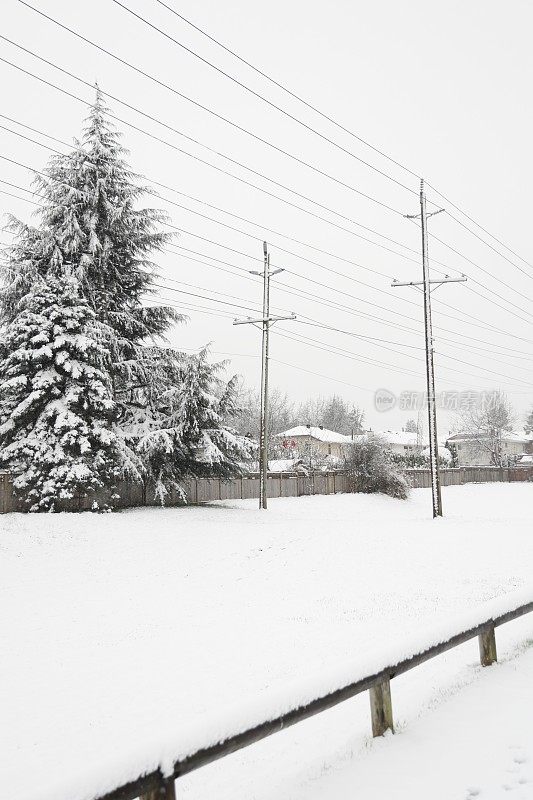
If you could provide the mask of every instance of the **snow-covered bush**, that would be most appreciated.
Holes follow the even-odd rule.
[[[430,469],[430,459],[429,446],[419,453],[408,453],[404,454],[396,453],[392,453],[392,462],[405,469],[414,469],[418,468],[425,469]],[[452,457],[450,452],[447,448],[439,447],[439,466],[445,468],[451,466]]]
[[[92,311],[79,295],[76,280],[65,278],[38,282],[20,303],[18,312],[6,327],[0,362],[0,464],[15,472],[14,487],[31,511],[55,511],[60,509],[63,501],[72,499],[81,494],[90,494],[113,483],[116,472],[116,439],[112,427],[116,412],[108,370],[108,353]]]
[[[386,442],[378,436],[371,434],[367,434],[351,445],[346,456],[346,467],[350,476],[353,490],[368,493],[382,493],[397,498],[406,499],[409,493],[409,482],[402,469],[393,461],[391,452]]]

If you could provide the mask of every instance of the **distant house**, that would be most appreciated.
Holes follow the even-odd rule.
[[[395,431],[388,430],[384,431],[373,431],[374,435],[378,436],[387,442],[390,450],[396,454],[403,455],[420,454],[425,447],[429,444],[428,440],[421,437],[415,432],[403,431]]]
[[[459,433],[448,437],[447,443],[455,448],[457,455],[457,462],[459,466],[487,466],[493,463],[490,448],[490,438],[481,434]],[[514,432],[502,434],[501,443],[501,452],[502,460],[512,462],[517,461],[521,455],[528,451],[532,440],[531,436]]]
[[[351,437],[327,429],[321,426],[300,425],[280,433],[276,437],[279,441],[283,450],[290,457],[304,458],[308,456],[329,456],[335,460],[341,460],[352,441]]]
[[[377,436],[386,442],[390,451],[396,455],[405,456],[420,455],[429,458],[429,441],[427,436],[421,436],[415,432],[405,431],[381,430],[383,431],[368,431],[367,433]],[[451,459],[451,455],[445,447],[446,441],[442,439],[438,439],[439,457],[446,461]],[[355,440],[363,437],[368,434],[363,434],[358,437],[356,435]]]

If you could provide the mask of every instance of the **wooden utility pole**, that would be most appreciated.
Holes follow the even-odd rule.
[[[270,271],[270,257],[266,240],[263,244],[263,272],[250,270],[251,274],[257,275],[263,278],[263,314],[261,319],[248,318],[244,320],[235,320],[233,325],[248,324],[261,324],[262,336],[261,402],[260,415],[259,470],[259,509],[267,509],[268,445],[269,438],[268,421],[268,381],[269,359],[269,327],[277,321],[297,319],[295,315],[285,316],[270,316],[270,280],[272,276],[282,272],[282,267]]]
[[[441,213],[443,209],[427,214],[424,180],[420,181],[420,215],[405,215],[409,219],[420,219],[421,223],[422,247],[422,281],[400,282],[394,280],[391,287],[406,286],[422,287],[424,299],[424,316],[427,394],[428,424],[432,494],[432,509],[434,518],[442,515],[442,503],[438,456],[438,446],[434,367],[434,349],[431,314],[431,285],[439,286],[445,283],[464,282],[467,277],[453,278],[446,276],[440,279],[431,280],[429,270],[427,219],[435,214]]]

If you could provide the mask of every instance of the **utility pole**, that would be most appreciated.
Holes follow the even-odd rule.
[[[266,240],[263,244],[263,272],[251,270],[250,274],[258,275],[263,278],[263,313],[261,319],[247,318],[243,320],[234,320],[233,325],[252,324],[256,326],[260,323],[262,332],[262,360],[261,383],[260,434],[259,467],[259,509],[267,509],[268,445],[269,438],[268,421],[268,382],[269,360],[269,333],[271,325],[278,321],[297,319],[295,315],[285,316],[270,316],[270,280],[272,276],[282,272],[282,267],[270,271],[270,257]]]
[[[420,181],[420,215],[404,215],[409,219],[420,219],[421,223],[422,249],[422,264],[423,280],[406,282],[393,281],[392,287],[405,286],[422,287],[424,299],[424,316],[427,394],[428,424],[432,494],[432,509],[434,518],[442,515],[442,504],[438,457],[437,421],[434,372],[434,349],[431,314],[431,302],[432,284],[437,288],[445,283],[465,282],[467,277],[451,278],[447,274],[444,278],[431,280],[429,271],[427,222],[428,218],[445,210],[443,209],[427,214],[424,180]]]

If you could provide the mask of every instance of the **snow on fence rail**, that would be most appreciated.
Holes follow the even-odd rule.
[[[318,472],[307,475],[294,473],[270,473],[267,482],[268,497],[272,498],[287,497],[296,497],[319,494],[324,495],[354,491],[351,479],[347,474],[340,471]],[[224,480],[218,478],[194,479],[187,484],[187,497],[190,504],[231,499],[251,499],[259,497],[259,478],[254,473],[239,478]],[[500,482],[533,480],[533,467],[522,466],[513,468],[483,467],[444,468],[440,472],[442,485],[460,485],[472,482]],[[121,483],[117,488],[120,498],[116,504],[120,508],[159,505],[150,489],[140,484]],[[22,504],[13,496],[11,476],[6,472],[0,472],[0,513],[4,513],[19,510]],[[424,469],[408,469],[407,473],[414,488],[430,487],[430,472]],[[78,509],[85,510],[91,507],[94,497],[79,497],[65,505],[66,510]],[[166,499],[166,505],[174,506],[182,503],[176,492],[171,492]],[[105,500],[104,493],[95,499]]]
[[[390,683],[391,679],[471,639],[478,637],[481,666],[488,666],[497,661],[495,628],[533,611],[533,587],[526,592],[516,592],[485,604],[463,616],[462,623],[453,629],[449,624],[434,632],[429,643],[420,638],[387,657],[377,653],[366,659],[365,665],[357,665],[351,662],[332,672],[315,676],[306,682],[295,681],[285,687],[283,694],[263,699],[244,711],[244,719],[235,715],[233,720],[215,720],[210,734],[202,731],[191,732],[188,741],[196,742],[195,747],[185,745],[177,756],[155,769],[148,768],[136,778],[104,794],[84,794],[84,796],[101,800],[175,800],[175,782],[179,777],[215,761],[368,690],[370,698],[371,721],[373,736],[380,736],[389,730],[394,733]]]

